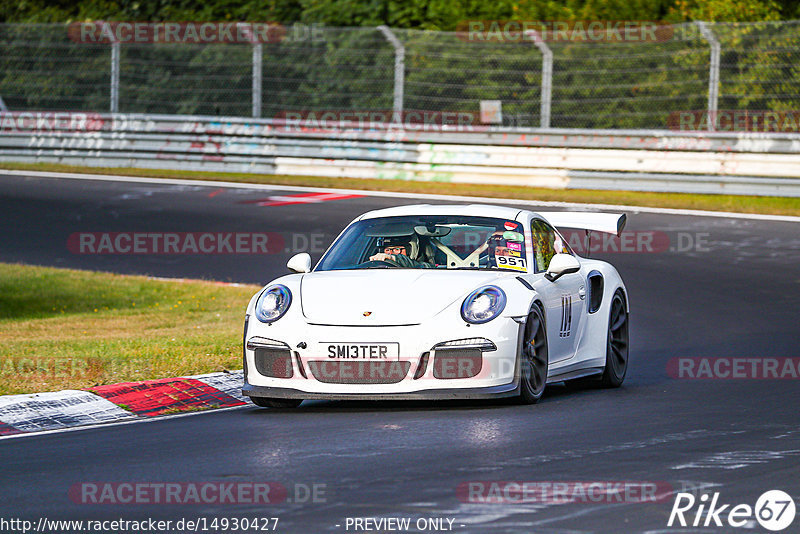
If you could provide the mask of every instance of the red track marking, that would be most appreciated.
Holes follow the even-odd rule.
[[[225,190],[224,188],[220,188],[208,194],[208,198],[212,198],[224,192]]]
[[[183,410],[200,407],[226,407],[243,405],[245,403],[219,390],[194,379],[180,378],[168,378],[164,379],[139,382],[130,382],[89,388],[89,390],[117,405],[122,405],[133,413],[142,416],[156,416],[172,410]]]
[[[12,426],[2,422],[0,422],[0,436],[10,435],[17,434],[25,432]]]
[[[298,204],[309,204],[329,201],[363,197],[363,195],[351,194],[327,193],[302,193],[304,194],[281,196],[272,196],[264,198],[239,202],[245,204],[255,204],[259,206],[278,206]]]

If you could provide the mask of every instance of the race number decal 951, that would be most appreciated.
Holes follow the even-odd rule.
[[[496,263],[498,268],[504,269],[508,269],[526,272],[527,271],[525,259],[520,257],[500,255],[495,256]]]

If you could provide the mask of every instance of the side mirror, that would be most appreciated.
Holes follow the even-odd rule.
[[[311,266],[312,260],[310,254],[306,253],[299,253],[290,258],[290,259],[287,263],[287,268],[292,271],[296,273],[307,273],[311,271]]]
[[[569,254],[560,253],[553,256],[551,260],[548,268],[545,274],[545,278],[552,282],[556,280],[564,274],[574,273],[580,271],[580,263],[575,257]]]

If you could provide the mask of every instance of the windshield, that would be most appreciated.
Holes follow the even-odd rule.
[[[362,220],[352,224],[332,246],[317,267],[317,271],[356,269],[387,268],[496,270],[527,271],[524,231],[522,224],[511,220],[492,218],[450,215],[446,216],[416,216],[388,217]]]

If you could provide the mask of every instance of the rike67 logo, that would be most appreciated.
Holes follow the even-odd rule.
[[[720,495],[717,491],[710,498],[708,494],[703,494],[698,497],[690,493],[677,493],[668,521],[667,526],[696,527],[722,527],[726,525],[736,528],[754,528],[753,517],[762,528],[775,532],[781,531],[789,527],[795,519],[796,507],[793,498],[785,492],[778,490],[771,490],[762,494],[757,500],[754,507],[748,504],[731,505],[720,503]]]

